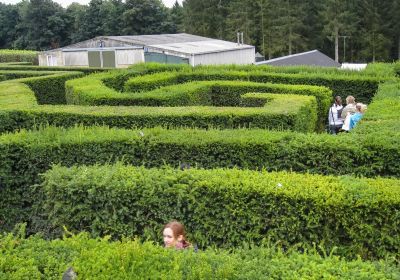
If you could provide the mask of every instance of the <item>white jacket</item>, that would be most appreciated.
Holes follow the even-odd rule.
[[[338,105],[335,103],[330,107],[328,117],[329,125],[343,125],[343,120],[340,115],[338,117],[338,111],[342,109],[343,109],[343,107],[342,105]]]

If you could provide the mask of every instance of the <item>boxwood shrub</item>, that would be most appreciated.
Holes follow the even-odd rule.
[[[26,238],[16,237],[9,234],[0,237],[0,275],[5,279],[61,279],[63,274],[70,267],[77,275],[79,279],[255,279],[319,279],[323,278],[334,279],[399,279],[399,272],[395,265],[384,261],[376,262],[367,262],[360,260],[347,261],[336,256],[330,256],[322,257],[314,252],[302,253],[292,252],[284,253],[280,250],[271,246],[258,248],[244,249],[237,249],[232,252],[211,250],[201,251],[196,253],[191,250],[185,251],[168,250],[148,242],[142,242],[127,239],[121,242],[111,242],[106,239],[91,239],[85,234],[65,238],[61,240],[46,241],[37,236]]]
[[[27,187],[40,181],[38,174],[45,172],[53,163],[61,163],[65,165],[105,163],[123,159],[132,164],[153,167],[169,164],[176,167],[183,163],[206,168],[233,167],[256,169],[263,168],[270,170],[291,170],[301,172],[342,175],[347,174],[370,176],[400,176],[400,149],[398,132],[390,137],[375,132],[368,135],[344,135],[333,137],[329,135],[303,134],[288,132],[270,132],[263,130],[210,130],[206,131],[189,129],[174,130],[158,129],[129,130],[94,127],[86,129],[77,127],[72,129],[48,128],[34,132],[21,131],[21,133],[0,135],[0,182],[2,190],[0,219],[4,221],[4,227],[8,228],[19,221],[26,220],[34,196]]]
[[[37,66],[31,65],[11,64],[0,64],[0,70],[15,71],[39,71],[37,72],[44,71],[60,71],[64,72],[66,71],[70,72],[71,71],[76,72],[74,71],[82,72],[86,74],[88,74],[98,72],[103,72],[115,69],[116,68],[107,68],[85,67],[71,67],[65,66],[67,67],[55,66]]]
[[[38,60],[37,55],[38,57],[38,53],[37,51],[19,50],[3,49],[1,50],[0,51],[0,63],[11,62],[28,62],[36,64],[38,64]]]
[[[263,93],[260,98],[267,98],[270,102],[264,102],[263,107],[257,108],[243,108],[198,106],[184,107],[130,107],[100,106],[95,108],[87,106],[42,106],[32,105],[30,96],[35,96],[21,87],[20,91],[9,90],[10,84],[0,85],[0,92],[3,88],[8,92],[0,100],[4,117],[0,121],[0,131],[13,131],[23,128],[30,129],[36,126],[48,124],[65,127],[72,127],[78,124],[90,125],[105,124],[113,127],[130,128],[135,127],[139,128],[161,126],[171,128],[189,127],[206,128],[218,128],[222,129],[233,128],[261,128],[286,130],[286,129],[303,132],[315,132],[317,121],[317,111],[315,98],[310,96],[268,94]],[[10,88],[18,89],[18,83]]]
[[[99,81],[106,76],[98,73],[97,75],[69,81],[66,84],[67,103],[71,104],[82,105],[110,105],[114,106],[118,105],[133,106],[190,106],[203,105],[226,106],[238,106],[240,103],[240,95],[251,92],[261,92],[285,94],[294,94],[316,96],[318,107],[318,119],[320,127],[326,118],[325,113],[329,108],[332,93],[329,89],[322,87],[299,85],[288,85],[235,81],[216,81],[194,82],[164,87],[150,91],[135,93],[122,93],[106,87]],[[156,75],[166,75],[165,73],[164,72]]]
[[[376,77],[372,76],[335,74],[311,73],[279,73],[250,68],[251,71],[236,71],[218,67],[207,67],[206,69],[196,68],[190,71],[184,71],[161,73],[154,75],[139,76],[129,79],[125,85],[125,91],[148,91],[163,86],[192,81],[230,80],[239,80],[265,83],[294,84],[325,86],[332,90],[333,95],[340,95],[344,98],[348,95],[354,95],[359,102],[369,103],[376,92],[380,82],[389,78],[385,76]]]
[[[347,256],[360,255],[364,258],[384,258],[387,254],[396,255],[400,250],[400,181],[388,179],[358,179],[351,177],[338,177],[289,173],[269,173],[261,171],[226,170],[222,169],[204,170],[191,169],[182,171],[168,168],[160,169],[150,169],[118,165],[112,165],[68,168],[56,166],[44,175],[44,181],[41,186],[44,193],[44,208],[39,212],[48,214],[49,228],[61,231],[63,225],[74,231],[87,231],[96,236],[110,235],[114,237],[141,235],[157,238],[161,226],[172,219],[178,219],[186,225],[191,239],[201,247],[213,246],[230,248],[240,246],[243,241],[259,244],[264,239],[279,243],[287,247],[297,244],[324,244],[325,249],[329,251],[336,247],[338,253]]]
[[[4,70],[0,70],[0,75],[4,76],[4,80],[8,80],[15,79],[31,77],[39,76],[43,76],[51,74],[54,74],[54,72],[48,71],[16,71]]]

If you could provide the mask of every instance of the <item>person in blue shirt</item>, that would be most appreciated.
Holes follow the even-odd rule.
[[[349,127],[351,131],[361,119],[362,118],[364,114],[366,109],[366,105],[365,105],[361,103],[357,103],[356,106],[356,113],[352,115],[351,114],[350,121],[350,125]]]

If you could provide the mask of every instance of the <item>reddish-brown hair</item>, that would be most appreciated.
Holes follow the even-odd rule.
[[[168,223],[163,227],[163,230],[167,228],[170,228],[172,231],[175,239],[176,239],[181,235],[183,236],[183,240],[185,240],[186,236],[186,234],[184,226],[180,222],[176,221],[172,221]]]
[[[182,235],[183,238],[182,239],[181,245],[183,249],[188,247],[191,246],[191,243],[186,240],[186,234],[184,226],[179,222],[174,220],[166,224],[163,228],[164,231],[166,228],[170,228],[172,230],[174,238],[177,239],[178,239],[178,237]]]

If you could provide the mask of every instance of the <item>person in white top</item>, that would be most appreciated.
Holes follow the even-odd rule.
[[[343,120],[341,116],[341,115],[343,108],[342,104],[342,100],[340,96],[336,96],[335,99],[335,103],[330,107],[328,115],[329,129],[330,134],[338,134],[343,125]]]
[[[355,98],[352,96],[348,96],[346,99],[346,104],[347,104],[343,109],[341,116],[343,120],[343,125],[341,130],[345,132],[348,132],[350,129],[350,119],[353,114],[357,112],[356,107]]]

